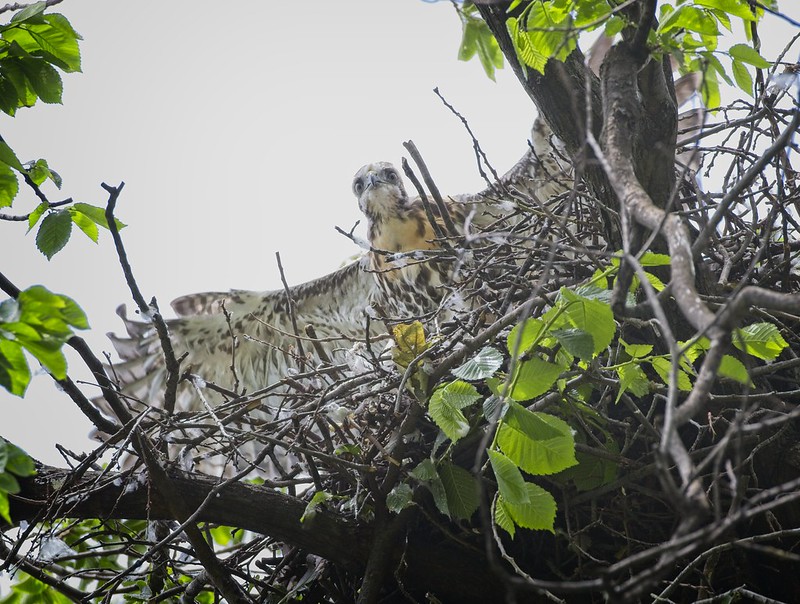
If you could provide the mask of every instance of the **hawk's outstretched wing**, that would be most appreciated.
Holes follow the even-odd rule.
[[[200,378],[194,385],[185,379],[179,386],[175,411],[203,411],[204,406],[195,388],[199,384],[208,402],[213,406],[222,400],[222,395],[206,386],[210,383],[230,391],[234,390],[251,392],[275,383],[286,376],[288,368],[297,366],[299,351],[290,316],[286,292],[282,290],[262,292],[235,290],[227,293],[216,292],[183,296],[172,303],[179,317],[167,321],[176,357],[183,357],[181,372],[188,372]],[[353,341],[364,341],[367,323],[365,310],[372,300],[376,286],[372,275],[362,269],[363,258],[321,278],[290,288],[298,330],[303,339],[305,325],[312,325],[318,338],[314,347],[307,339],[302,348],[313,366],[322,361],[316,353],[319,349],[334,363],[343,361],[345,351],[353,346]],[[158,407],[163,404],[166,370],[161,346],[151,322],[128,319],[124,305],[117,310],[126,325],[127,337],[108,334],[122,362],[112,365],[111,370],[122,386],[122,392],[131,404]],[[96,403],[104,410],[109,411],[103,400]]]

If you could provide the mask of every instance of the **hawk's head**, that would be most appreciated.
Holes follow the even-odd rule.
[[[356,174],[353,181],[353,192],[357,196],[360,208],[370,221],[379,222],[397,215],[407,209],[408,199],[400,174],[392,164],[387,162],[378,162],[364,165]]]

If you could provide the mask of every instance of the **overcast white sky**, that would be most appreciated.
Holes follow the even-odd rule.
[[[365,163],[382,160],[399,163],[405,140],[414,139],[442,191],[454,194],[482,189],[468,135],[432,92],[435,86],[466,117],[498,171],[507,170],[523,153],[535,110],[509,69],[499,71],[496,84],[485,77],[478,62],[462,63],[456,59],[462,28],[450,2],[426,3],[420,0],[361,0],[290,2],[180,0],[140,2],[117,0],[67,0],[55,9],[66,15],[82,36],[83,73],[65,75],[64,106],[38,105],[11,118],[0,116],[2,134],[23,161],[44,156],[64,179],[63,191],[47,190],[52,201],[67,197],[104,207],[106,196],[99,183],[126,183],[116,214],[130,226],[123,233],[129,257],[145,297],[156,296],[164,309],[178,295],[208,290],[281,288],[274,253],[280,251],[289,283],[300,283],[331,271],[360,250],[333,229],[337,225],[347,230],[361,217],[349,187],[354,172]],[[84,336],[97,352],[111,348],[104,333],[123,329],[113,310],[122,302],[132,305],[107,232],[96,246],[76,230],[66,249],[47,262],[20,225],[0,224],[0,270],[22,289],[37,283],[74,298],[87,311],[93,330]],[[90,426],[68,398],[58,393],[47,376],[39,375],[23,401],[0,391],[0,432],[45,462],[62,463],[52,443],[83,450]],[[766,58],[773,59],[792,31],[774,19],[762,28]],[[20,214],[34,208],[33,198],[25,191],[12,209]],[[800,10],[789,0],[783,6],[797,17]]]

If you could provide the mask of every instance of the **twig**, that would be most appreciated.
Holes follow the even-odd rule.
[[[298,351],[299,358],[305,360],[305,353],[303,348],[302,341],[298,327],[295,310],[295,304],[291,294],[291,291],[286,280],[284,271],[279,252],[275,253],[280,275],[286,296],[288,310]]]
[[[460,120],[467,131],[472,141],[473,149],[475,153],[478,169],[481,176],[490,188],[497,183],[501,183],[500,177],[489,161],[479,142],[473,132],[467,120],[446,100],[437,87],[432,90],[446,107]],[[492,174],[494,182],[490,181],[483,168],[484,164]]]
[[[409,141],[402,143],[416,163],[430,192],[436,203],[448,234],[453,237],[458,237],[460,233],[453,222],[448,209],[421,155],[413,142]]]
[[[417,191],[427,217],[429,223],[438,239],[444,240],[446,236],[435,217],[426,194],[421,184],[414,173],[404,156],[401,164],[405,174],[412,182]]]
[[[125,278],[132,296],[138,307],[145,317],[151,317],[153,324],[158,335],[165,362],[165,366],[167,374],[164,396],[164,410],[171,415],[174,411],[180,368],[173,349],[167,326],[159,311],[155,298],[152,299],[150,305],[146,303],[136,282],[114,217],[114,212],[118,198],[124,186],[124,181],[117,187],[113,187],[104,183],[100,184],[109,194],[105,215]]]

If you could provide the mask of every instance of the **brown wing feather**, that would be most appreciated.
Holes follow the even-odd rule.
[[[287,369],[294,364],[295,345],[285,292],[281,290],[261,292],[235,290],[226,294],[215,292],[179,298],[174,305],[180,317],[167,321],[176,355],[186,357],[180,369],[198,374],[204,380],[232,390],[235,379],[230,367],[234,357],[241,389],[253,392],[285,377]],[[319,343],[331,359],[342,359],[343,351],[352,345],[351,339],[363,339],[366,321],[364,311],[374,295],[375,283],[371,275],[361,269],[361,261],[356,261],[320,279],[290,288],[299,329],[308,324],[313,325],[319,338],[327,340]],[[123,362],[113,364],[110,369],[118,376],[123,394],[148,406],[162,406],[165,371],[162,351],[152,324],[127,318],[124,306],[118,310],[127,331],[127,337],[110,334],[111,341]],[[175,411],[203,410],[203,406],[191,384],[181,383]],[[223,398],[210,390],[206,397],[213,403],[219,403]],[[230,324],[219,310],[223,300],[231,317]],[[238,339],[234,355],[231,333]],[[107,411],[105,403],[98,399],[97,404]]]

